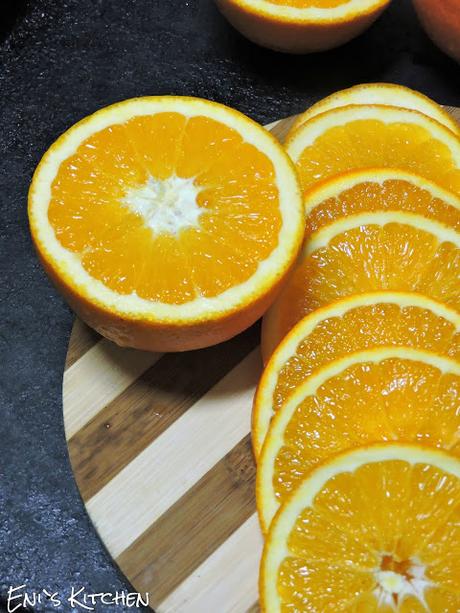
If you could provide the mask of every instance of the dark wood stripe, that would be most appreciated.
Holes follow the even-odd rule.
[[[234,339],[217,346],[198,351],[165,355],[136,381],[103,409],[68,441],[69,455],[82,497],[86,501],[95,494],[174,422],[233,368],[259,343],[259,326],[256,325]]]
[[[260,613],[261,610],[259,604],[257,603],[256,602],[253,606],[248,609],[246,613]]]
[[[255,475],[256,471],[251,447],[250,434],[236,446],[125,551],[118,557],[117,562],[139,592],[150,592],[152,606],[156,607],[183,581],[195,570],[255,512]]]
[[[89,327],[80,320],[76,319],[73,326],[69,343],[69,347],[66,358],[65,369],[67,369],[71,366],[99,341],[102,337],[94,330]]]

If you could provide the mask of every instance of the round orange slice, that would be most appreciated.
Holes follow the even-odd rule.
[[[458,311],[460,307],[460,234],[451,228],[431,219],[407,212],[386,211],[371,213],[363,213],[339,219],[312,234],[306,245],[295,269],[275,302],[265,315],[262,330],[264,352],[267,357],[291,328],[307,314],[340,298],[356,294],[383,290],[417,292],[449,305]]]
[[[287,611],[405,613],[420,613],[424,611],[455,613],[460,610],[460,581],[458,552],[460,516],[460,460],[445,452],[416,445],[404,445],[387,443],[349,451],[330,460],[310,473],[276,516],[266,540],[261,566],[260,583],[261,610],[267,613],[279,613]]]
[[[456,134],[442,124],[418,111],[382,105],[351,105],[329,110],[312,118],[291,134],[285,145],[298,170],[304,193],[319,182],[346,171],[377,167],[393,167],[414,172],[437,183],[445,188],[460,194],[460,140]]]
[[[375,349],[349,354],[319,369],[294,391],[274,417],[267,435],[259,458],[257,477],[257,505],[263,529],[267,530],[276,511],[315,465],[346,449],[375,442],[394,441],[418,442],[435,447],[443,447],[460,456],[460,362],[436,354],[407,347],[380,347]]]
[[[438,104],[428,97],[419,92],[403,86],[390,83],[369,83],[361,84],[336,92],[313,105],[303,113],[298,116],[291,129],[293,131],[315,116],[332,109],[350,105],[361,105],[376,104],[407,108],[418,111],[436,120],[460,135],[460,127],[453,117]]]
[[[306,232],[307,236],[324,226],[341,217],[363,212],[386,211],[405,211],[420,214],[428,218],[439,221],[460,231],[460,197],[430,181],[413,173],[396,169],[376,168],[346,172],[322,183],[308,191],[305,196]]]
[[[354,352],[385,346],[403,346],[431,351],[443,356],[460,360],[460,314],[444,305],[419,294],[391,292],[374,292],[376,293],[354,295],[321,308],[302,319],[290,332],[279,345],[264,370],[255,395],[252,422],[253,447],[257,458],[273,417],[292,394],[311,374],[329,363]]]
[[[373,23],[388,5],[390,0],[215,0],[223,14],[236,29],[253,42],[268,48],[289,53],[309,53],[333,48],[345,43],[358,35]]]
[[[156,351],[185,350],[209,345],[228,339],[258,319],[273,299],[279,285],[296,258],[303,237],[304,220],[298,183],[292,164],[277,140],[259,125],[235,110],[205,100],[166,96],[128,100],[100,110],[72,127],[50,147],[35,172],[29,194],[29,214],[32,236],[45,269],[80,317],[100,333],[121,345]]]

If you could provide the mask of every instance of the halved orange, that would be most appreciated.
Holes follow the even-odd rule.
[[[407,108],[418,111],[436,120],[460,135],[460,127],[453,117],[438,104],[428,97],[419,92],[403,86],[391,83],[369,83],[361,84],[334,93],[321,100],[299,115],[291,128],[292,132],[313,117],[331,109],[351,105],[376,104]]]
[[[312,118],[291,134],[285,145],[298,170],[304,193],[316,184],[338,174],[352,170],[379,167],[391,167],[414,172],[437,183],[445,188],[460,194],[460,140],[456,134],[442,124],[418,111],[382,105],[351,105],[329,110]]]
[[[203,347],[231,337],[258,319],[273,299],[279,285],[296,258],[303,237],[304,220],[298,184],[293,165],[276,139],[259,125],[235,110],[205,100],[166,96],[128,100],[103,109],[73,126],[52,145],[35,171],[29,195],[29,213],[32,236],[46,270],[80,317],[102,334],[120,344],[149,350],[168,351]]]
[[[447,449],[460,456],[460,363],[440,355],[407,347],[380,347],[375,349],[349,354],[327,364],[305,380],[284,403],[272,421],[259,457],[257,477],[257,505],[263,529],[267,530],[276,511],[314,466],[349,448],[376,442],[393,441],[419,442],[428,445]]]
[[[335,457],[312,472],[282,508],[273,522],[266,540],[260,573],[260,597],[262,612],[279,613],[288,611],[329,612],[421,613],[428,611],[443,613],[457,613],[460,609],[460,460],[445,452],[416,445],[388,444],[356,449]]]
[[[375,168],[347,172],[322,183],[308,191],[305,196],[306,236],[339,218],[362,212],[398,210],[416,213],[441,222],[460,231],[460,197],[427,179],[413,173],[396,169]]]
[[[351,296],[321,308],[302,319],[280,343],[264,370],[255,394],[252,422],[252,436],[255,455],[258,456],[272,419],[293,392],[313,373],[330,362],[354,352],[385,346],[403,346],[431,351],[460,361],[460,314],[444,305],[419,294],[392,292],[376,292]]]
[[[279,51],[291,53],[309,53],[333,48],[350,40],[368,28],[389,4],[389,0],[216,0],[217,5],[232,25],[245,36],[257,44]]]
[[[460,307],[460,233],[436,221],[412,213],[393,211],[364,213],[341,218],[313,233],[308,241],[294,271],[290,276],[281,293],[264,318],[262,335],[265,355],[270,354],[288,331],[305,315],[340,298],[356,294],[384,290],[417,292],[449,305],[458,311]]]

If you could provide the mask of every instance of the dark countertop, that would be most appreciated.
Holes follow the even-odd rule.
[[[0,185],[1,227],[0,341],[2,366],[0,375],[0,603],[10,585],[27,584],[28,591],[50,590],[64,597],[72,587],[84,586],[90,592],[111,592],[129,588],[107,555],[88,519],[73,480],[64,439],[60,380],[73,316],[46,279],[33,252],[26,220],[26,195],[33,169],[54,138],[77,120],[104,105],[132,96],[172,93],[201,96],[225,102],[263,123],[295,113],[327,93],[363,81],[391,81],[414,87],[443,103],[460,105],[460,68],[432,45],[419,27],[409,1],[395,0],[386,14],[364,35],[341,49],[315,56],[290,57],[259,49],[235,33],[219,14],[210,0],[2,0],[0,10]],[[69,605],[56,608],[41,603],[34,611],[70,611]],[[97,606],[97,611],[120,611],[124,608]]]

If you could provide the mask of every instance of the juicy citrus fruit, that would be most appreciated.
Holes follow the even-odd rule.
[[[460,539],[460,460],[445,452],[416,445],[386,444],[357,449],[338,456],[313,471],[279,512],[272,525],[266,541],[261,565],[260,590],[262,610],[268,613],[276,613],[288,611],[331,612],[421,613],[425,611],[456,613],[460,610],[460,583],[458,546]]]
[[[313,117],[331,109],[351,105],[376,104],[407,108],[418,111],[438,121],[456,133],[460,133],[460,125],[438,104],[425,95],[406,87],[389,83],[370,83],[357,85],[337,92],[321,100],[299,115],[292,127],[292,131],[296,129]]]
[[[358,35],[373,23],[390,2],[388,0],[215,0],[224,15],[235,28],[249,39],[258,44],[275,50],[291,53],[309,53],[333,48],[345,43]]]
[[[460,310],[460,233],[438,222],[412,213],[392,211],[364,213],[339,219],[312,234],[308,241],[295,269],[275,302],[265,315],[262,334],[265,356],[269,354],[292,327],[306,314],[343,297],[361,293],[384,290],[417,292],[449,305],[456,310]]]
[[[349,448],[376,442],[395,441],[418,442],[435,447],[443,447],[460,456],[460,362],[436,354],[407,347],[380,347],[375,349],[350,354],[327,364],[304,381],[287,400],[275,416],[266,437],[258,463],[257,492],[258,508],[263,528],[267,529],[275,512],[315,465],[333,455]]]
[[[337,176],[309,190],[305,196],[306,228],[306,236],[338,218],[359,212],[372,211],[398,210],[418,213],[424,216],[444,223],[460,231],[460,198],[451,192],[443,189],[431,181],[409,172],[396,169],[379,168],[354,171]]]
[[[29,196],[29,213],[32,235],[45,268],[80,317],[100,333],[122,345],[158,351],[181,350],[205,346],[227,339],[257,320],[272,300],[276,289],[296,257],[302,239],[304,223],[298,184],[293,166],[276,139],[263,128],[237,111],[209,101],[168,96],[134,99],[110,106],[81,121],[59,138],[44,156],[34,175]]]
[[[440,303],[415,293],[376,292],[348,297],[317,310],[300,321],[280,343],[264,370],[257,389],[254,402],[252,432],[255,455],[258,456],[272,418],[290,396],[312,373],[330,362],[354,352],[384,346],[403,346],[431,351],[460,361],[460,314]]]
[[[460,194],[460,140],[457,135],[440,123],[417,111],[382,105],[351,105],[329,110],[314,117],[293,132],[286,142],[286,147],[298,170],[302,188],[305,192],[319,182],[346,171],[377,167],[394,167],[414,172],[437,183],[445,188]]]

